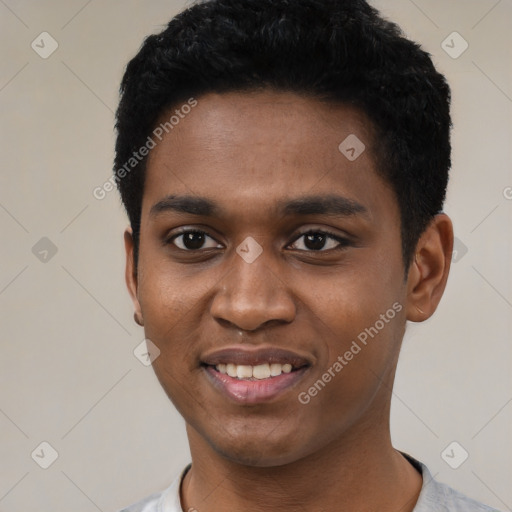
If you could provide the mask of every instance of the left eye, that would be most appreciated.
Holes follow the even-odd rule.
[[[180,249],[190,251],[201,249],[216,248],[222,247],[211,237],[201,231],[186,231],[172,237],[169,241],[175,245]],[[204,245],[207,241],[209,245]]]
[[[299,236],[291,247],[295,249],[313,251],[319,252],[334,249],[342,248],[349,243],[346,239],[321,231],[310,231]],[[304,240],[300,243],[297,242],[302,239]],[[299,247],[295,246],[299,244]]]

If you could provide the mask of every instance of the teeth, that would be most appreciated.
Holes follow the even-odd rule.
[[[292,370],[292,364],[279,364],[275,363],[271,364],[266,363],[254,366],[246,365],[224,364],[222,363],[215,366],[216,370],[223,374],[226,374],[231,377],[241,379],[248,379],[253,378],[259,380],[281,375],[281,373],[290,373]]]
[[[236,369],[237,376],[239,379],[250,378],[253,376],[253,367],[248,365],[238,365]]]
[[[231,377],[237,377],[237,365],[231,364],[227,364],[226,367],[226,373]]]
[[[257,379],[265,379],[270,377],[271,373],[269,364],[263,364],[252,367],[252,376]]]
[[[270,367],[270,372],[271,376],[277,376],[281,374],[282,370],[282,365],[280,364],[271,364]]]

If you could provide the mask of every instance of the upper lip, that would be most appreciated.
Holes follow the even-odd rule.
[[[249,365],[254,366],[267,363],[272,364],[291,364],[293,368],[299,368],[312,365],[311,360],[307,357],[292,351],[275,347],[267,347],[249,348],[246,346],[235,345],[208,353],[201,358],[203,364],[214,366],[221,364]]]

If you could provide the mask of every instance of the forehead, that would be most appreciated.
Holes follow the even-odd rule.
[[[277,201],[289,198],[338,192],[349,199],[367,202],[370,210],[374,208],[373,202],[382,202],[383,196],[390,193],[389,188],[376,171],[372,124],[363,113],[351,106],[329,103],[287,92],[261,91],[203,95],[197,98],[197,106],[180,111],[180,104],[163,114],[158,122],[163,124],[175,113],[181,114],[154,147],[148,157],[143,204],[143,216],[147,214],[154,203],[167,195],[194,195],[213,198],[232,207],[242,206],[246,212],[252,207],[267,210]]]

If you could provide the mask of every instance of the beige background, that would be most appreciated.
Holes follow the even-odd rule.
[[[115,191],[99,202],[91,192],[111,174],[114,140],[113,119],[123,67],[149,33],[156,32],[185,5],[182,1],[88,0],[0,0],[0,113],[1,119],[0,226],[2,231],[0,278],[1,346],[0,369],[0,512],[57,511],[113,511],[167,485],[189,460],[184,424],[162,391],[150,367],[143,366],[132,352],[145,336],[133,322],[131,304],[124,286],[122,231],[127,222]],[[453,90],[453,168],[446,210],[452,217],[461,243],[446,294],[437,315],[423,325],[410,325],[399,366],[392,410],[392,429],[395,446],[426,462],[438,479],[502,510],[512,510],[512,443],[510,434],[512,419],[512,266],[512,198],[511,147],[512,137],[511,0],[378,0],[373,3],[431,52],[438,68],[447,75]],[[470,454],[458,469],[450,468],[440,454],[454,440]],[[58,50],[43,60],[30,45],[45,30],[58,42]],[[455,30],[469,43],[469,48],[455,60],[440,45]],[[50,459],[50,449],[38,446],[46,440],[59,454],[48,470],[37,465]],[[46,236],[58,249],[44,258],[47,241],[37,243]]]

